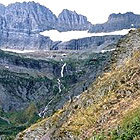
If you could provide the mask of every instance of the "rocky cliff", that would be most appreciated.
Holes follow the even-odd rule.
[[[54,42],[48,37],[41,36],[39,33],[42,31],[54,29],[63,32],[61,31],[82,30],[87,30],[90,28],[89,32],[108,32],[117,30],[126,29],[133,27],[135,28],[139,27],[140,20],[140,16],[133,13],[129,12],[125,14],[111,14],[108,19],[107,23],[92,26],[92,24],[88,21],[86,17],[75,12],[65,9],[60,13],[58,17],[57,17],[47,8],[43,6],[38,3],[32,2],[25,2],[21,3],[16,3],[8,5],[7,7],[3,5],[0,5],[0,42],[1,40],[0,47],[3,48],[18,49],[22,50],[26,49],[31,50],[40,50],[67,49],[72,50],[77,49],[75,50],[91,48],[93,46],[97,47],[101,45],[101,49],[103,46],[107,46],[111,41],[111,40],[107,38],[107,39],[103,41],[102,37],[97,37],[85,38],[62,43],[63,42]],[[95,43],[94,41],[95,39],[99,40]],[[113,36],[112,38],[119,38],[114,36]]]
[[[39,33],[46,30],[50,30],[55,29],[61,31],[79,30],[83,30],[88,29],[90,24],[85,16],[79,15],[75,12],[65,10],[60,14],[58,18],[47,8],[43,6],[38,3],[32,2],[25,2],[21,3],[17,2],[18,3],[11,4],[7,6],[1,5],[0,6],[0,38],[1,44],[0,42],[0,47],[5,48],[15,49],[24,50],[24,49],[31,50],[48,50],[54,48],[52,47],[59,43],[58,42],[54,42],[48,37],[41,36]]]
[[[30,34],[19,32],[11,32],[4,31],[0,32],[0,48],[3,49],[7,49],[24,50],[49,50],[55,46],[59,43],[61,42],[58,41],[54,42],[48,37],[43,36],[39,34]]]
[[[55,42],[53,41],[48,37],[46,37],[36,33],[37,34],[30,34],[19,32],[9,32],[4,31],[0,32],[0,48],[2,49],[6,49],[25,50],[36,50],[34,51],[41,50],[39,51],[46,50],[86,50],[92,48],[95,52],[99,52],[107,46],[113,44],[114,44],[122,37],[124,37],[120,35],[106,36],[99,37],[101,36],[90,37],[79,39],[74,39],[66,42],[56,41]]]
[[[111,32],[124,29],[137,28],[139,28],[140,26],[140,15],[135,14],[131,12],[128,12],[124,14],[118,13],[120,14],[111,14],[108,19],[108,21],[102,24],[98,24],[94,25],[90,28],[89,32],[95,33],[100,32]]]
[[[43,6],[38,3],[32,2],[24,2],[22,3],[16,3],[8,5],[7,7],[3,5],[0,5],[0,29],[6,31],[19,32],[34,33],[38,33],[42,31],[55,29],[56,30],[63,32],[63,31],[82,30],[89,30],[89,32],[108,32],[125,29],[134,28],[138,28],[140,25],[140,15],[135,14],[131,12],[128,12],[124,14],[118,13],[120,14],[111,14],[108,19],[108,21],[103,24],[92,25],[87,19],[85,16],[78,14],[74,11],[72,11],[65,9],[60,13],[58,17],[56,17],[51,10]]]
[[[57,29],[60,31],[64,31],[77,30],[88,30],[92,24],[89,22],[85,16],[77,14],[74,10],[74,12],[66,9],[65,9],[59,14],[58,19],[58,25]]]
[[[74,12],[67,10],[63,10],[63,12],[59,15],[58,19],[52,12],[52,11],[47,8],[43,6],[38,3],[32,2],[24,2],[22,3],[17,3],[11,4],[6,7],[3,5],[0,6],[0,29],[8,31],[32,33],[38,33],[42,31],[54,29],[63,31],[72,30],[85,30],[89,29],[89,25],[91,25],[87,20],[87,19],[85,16],[79,15],[75,12]]]
[[[79,39],[75,39],[65,42],[61,42],[55,46],[51,48],[54,48],[52,49],[65,50],[84,50],[91,49],[95,51],[96,52],[101,52],[101,50],[102,50],[106,47],[113,44],[116,44],[120,38],[124,37],[120,35],[111,35],[109,36],[96,36],[83,38]]]
[[[140,51],[139,43],[140,41],[140,30],[135,30],[137,31],[132,31],[124,38],[119,41],[116,50],[111,55],[111,68],[101,76],[97,78],[95,82],[83,93],[79,96],[71,99],[62,109],[57,111],[54,115],[39,122],[22,132],[17,136],[17,139],[42,139],[40,140],[47,139],[58,140],[56,139],[65,140],[70,140],[98,139],[104,140],[107,139],[115,140],[120,139],[139,139],[140,133],[140,124],[139,112],[140,103],[139,105],[140,97],[139,99],[140,79],[139,75],[140,73]]]
[[[0,22],[1,28],[2,30],[18,32],[34,33],[38,33],[41,31],[53,29],[57,19],[55,15],[47,8],[37,3],[33,2],[27,2],[29,3],[24,2],[22,3],[16,3],[8,5],[7,7],[1,6],[0,10],[1,16],[1,24]]]
[[[28,2],[30,3],[23,2],[25,3],[17,3],[11,4],[6,7],[2,5],[0,7],[0,47],[5,48],[17,49],[21,50],[28,49],[26,50],[50,49],[51,46],[55,45],[52,40],[48,37],[45,37],[38,34],[38,33],[42,31],[47,30],[54,28],[54,24],[56,23],[56,16],[47,8],[39,4],[34,2]]]

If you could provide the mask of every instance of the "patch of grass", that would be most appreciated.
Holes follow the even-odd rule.
[[[108,132],[103,132],[96,134],[91,138],[89,139],[92,140],[139,140],[140,138],[140,107],[137,108],[127,113],[124,118],[121,122],[121,124],[119,124],[117,128]]]
[[[2,116],[6,118],[9,120],[10,124],[9,124],[5,121],[0,119],[0,135],[4,135],[6,140],[7,139],[10,137],[13,137],[17,135],[20,132],[24,130],[32,124],[36,122],[39,118],[37,114],[37,111],[35,105],[32,103],[29,107],[24,110],[15,112],[4,113],[0,113],[4,115]]]

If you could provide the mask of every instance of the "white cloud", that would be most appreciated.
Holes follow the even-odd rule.
[[[130,11],[131,11],[137,14],[140,14],[140,10],[139,6],[140,4],[140,0],[103,0],[35,0],[33,1],[38,2],[43,5],[44,5],[50,9],[57,15],[64,9],[74,10],[81,14],[82,14],[88,17],[89,21],[90,21],[93,23],[101,23],[106,21],[109,15],[109,14],[114,13],[120,13],[118,12],[124,13]],[[0,3],[2,3],[6,5],[10,3],[19,2],[28,1],[30,0],[0,0]]]

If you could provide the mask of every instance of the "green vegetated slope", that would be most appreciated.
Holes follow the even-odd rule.
[[[34,104],[32,104],[27,108],[25,109],[27,110],[16,111],[12,111],[8,113],[6,113],[1,110],[0,111],[0,134],[4,140],[7,139],[5,140],[10,139],[8,140],[13,139],[14,139],[16,134],[20,131],[22,131],[28,127],[32,124],[36,122],[39,118],[37,114],[37,109]]]
[[[15,135],[19,132],[25,129],[38,120],[39,118],[38,114],[42,106],[46,105],[46,104],[50,99],[49,94],[52,94],[52,97],[55,96],[58,90],[57,85],[57,81],[53,79],[59,72],[59,70],[57,74],[55,71],[60,68],[58,63],[53,61],[36,60],[36,59],[22,57],[22,56],[17,54],[8,52],[0,51],[0,106],[0,134],[3,138],[4,139],[14,139]],[[52,80],[48,75],[44,73],[51,73],[49,74],[52,75]],[[46,72],[42,72],[44,67],[46,67]],[[50,66],[50,69],[47,67]]]
[[[54,115],[50,117],[38,122],[19,134],[16,139],[28,139],[32,140],[36,138],[40,139],[65,140],[85,140],[83,139],[100,140],[104,139],[111,140],[135,140],[140,139],[140,30],[136,30],[131,32],[118,42],[116,50],[112,55],[112,65],[110,71],[105,73],[101,76],[97,78],[95,82],[84,92],[80,95],[82,96],[72,98],[62,109],[57,111]]]

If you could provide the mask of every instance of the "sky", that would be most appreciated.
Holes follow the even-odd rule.
[[[86,16],[90,22],[94,24],[101,23],[107,21],[108,17],[111,13],[117,13],[133,12],[136,14],[140,14],[140,0],[35,0],[33,1],[37,2],[45,6],[50,9],[53,13],[57,15],[64,9],[68,9],[74,11],[75,11],[79,14],[82,14]],[[0,0],[0,3],[7,5],[11,3],[17,2],[30,1],[30,0]],[[31,0],[32,2],[33,0]]]

